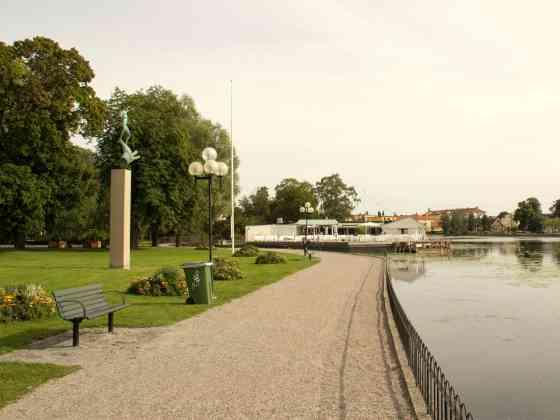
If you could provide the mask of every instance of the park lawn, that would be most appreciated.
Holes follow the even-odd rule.
[[[50,379],[62,377],[79,369],[77,366],[63,366],[51,364],[35,363],[4,362],[0,364],[0,398],[0,408],[15,400]]]
[[[195,250],[190,248],[161,247],[140,249],[132,252],[131,261],[132,269],[128,271],[108,268],[109,255],[107,250],[64,249],[60,250],[38,249],[21,251],[9,250],[0,250],[0,287],[17,284],[30,283],[39,284],[51,290],[82,286],[94,283],[102,283],[105,290],[113,290],[126,291],[131,280],[154,273],[158,269],[165,266],[179,266],[188,261],[207,261],[208,252]],[[183,297],[158,297],[140,296],[127,294],[126,299],[132,306],[115,314],[115,327],[147,327],[168,325],[193,316],[205,311],[210,307],[217,306],[244,295],[315,263],[317,260],[310,261],[299,255],[285,254],[287,264],[263,265],[255,265],[255,258],[237,258],[246,277],[235,281],[215,281],[215,292],[217,299],[213,305],[185,305]],[[33,340],[48,337],[71,329],[71,322],[61,320],[57,315],[47,319],[33,321],[15,322],[0,325],[0,354],[18,349],[30,344]],[[107,316],[92,320],[87,320],[82,323],[82,328],[105,326]],[[220,256],[230,256],[229,249],[217,249],[215,255]],[[120,299],[118,295],[110,294],[110,299],[117,303]]]

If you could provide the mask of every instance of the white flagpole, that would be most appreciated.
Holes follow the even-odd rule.
[[[230,229],[231,239],[232,254],[236,253],[235,252],[235,227],[234,214],[235,208],[234,185],[234,176],[235,172],[234,163],[234,157],[233,134],[233,91],[232,80],[230,80],[230,133],[231,155],[230,163],[231,177],[231,215],[230,219],[231,223]]]

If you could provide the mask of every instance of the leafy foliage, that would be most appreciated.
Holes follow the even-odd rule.
[[[560,217],[554,217],[552,218],[548,218],[544,220],[544,231],[547,233],[556,233],[560,232]]]
[[[534,232],[542,232],[544,227],[544,217],[542,213],[540,201],[536,198],[532,197],[518,203],[518,207],[515,211],[514,216],[515,221],[519,222],[519,229]]]
[[[0,221],[0,236],[15,241],[19,248],[24,247],[25,235],[40,231],[44,225],[44,211],[47,201],[46,185],[33,175],[29,167],[3,163],[0,167]]]
[[[218,257],[214,259],[213,276],[214,280],[238,280],[244,277],[243,273],[241,270],[239,262],[235,260]]]
[[[265,253],[260,255],[256,258],[255,263],[258,264],[282,264],[287,262],[286,258],[282,256],[275,252],[267,252]]]
[[[560,218],[560,199],[556,199],[553,204],[549,209],[551,213],[551,217],[556,218]]]
[[[0,288],[0,322],[23,321],[44,318],[51,316],[56,312],[56,307],[53,299],[47,291],[42,286],[31,284],[17,286],[9,286],[5,288]]]
[[[275,222],[272,220],[271,207],[272,201],[269,195],[268,187],[263,186],[258,188],[255,194],[244,197],[240,200],[240,205],[242,213],[245,218],[245,223],[251,225],[265,224]]]
[[[493,220],[485,214],[481,217],[475,217],[473,213],[467,213],[459,211],[455,211],[450,214],[444,213],[441,217],[440,221],[444,235],[462,235],[482,231],[489,231]]]
[[[191,98],[187,96],[178,97],[171,91],[158,86],[131,94],[117,88],[108,102],[109,116],[107,127],[98,144],[98,165],[100,169],[103,188],[108,191],[111,168],[126,166],[117,140],[121,132],[120,112],[123,108],[128,110],[130,128],[132,136],[128,143],[133,150],[138,150],[141,158],[133,164],[132,190],[133,238],[136,246],[143,226],[149,229],[153,245],[157,245],[159,235],[172,231],[179,236],[183,233],[197,233],[206,227],[207,202],[206,191],[203,185],[196,186],[194,178],[187,174],[188,165],[195,160],[199,160],[202,149],[209,146],[216,148],[220,159],[225,159],[229,154],[230,142],[226,132],[219,127],[200,117]],[[213,188],[215,214],[225,213],[229,196],[230,189]],[[222,182],[228,183],[231,172]]]
[[[238,219],[245,225],[276,223],[277,219],[282,219],[284,223],[292,223],[304,217],[300,212],[300,208],[308,201],[315,210],[315,214],[327,218],[333,218],[339,221],[344,221],[350,216],[351,212],[360,201],[355,188],[344,183],[339,174],[334,174],[323,178],[314,185],[306,181],[300,181],[294,178],[287,178],[281,181],[274,189],[275,195],[271,198],[267,187],[259,187],[255,194],[241,198]]]
[[[43,190],[44,194],[33,193],[32,206],[29,201],[25,204],[35,208],[34,219],[47,230],[47,234],[53,233],[68,220],[73,220],[82,204],[81,200],[88,192],[81,183],[82,177],[77,176],[75,162],[77,148],[70,144],[70,138],[77,134],[89,139],[101,132],[105,117],[105,107],[90,85],[94,74],[88,62],[74,49],[63,49],[54,41],[41,36],[7,45],[0,42],[0,151],[0,165],[10,164],[29,168],[31,174],[25,174],[26,184],[34,191]],[[17,226],[12,224],[12,234],[17,231],[20,236],[19,244],[22,246],[25,235],[33,234],[36,227],[20,217]],[[13,212],[18,212],[16,201],[5,201],[4,206],[10,205]],[[17,190],[10,195],[19,195]]]
[[[164,267],[149,277],[136,280],[131,283],[128,289],[129,293],[152,296],[181,296],[187,294],[187,285],[185,275],[183,271],[174,267]]]
[[[235,252],[234,257],[255,257],[259,254],[259,250],[256,246],[248,244],[245,244],[239,249]]]
[[[306,181],[301,182],[294,178],[287,178],[280,182],[275,188],[275,198],[271,206],[272,217],[274,221],[282,217],[284,223],[295,222],[301,218],[300,208],[305,202],[310,202],[312,207],[316,208],[318,202],[312,184]]]
[[[342,222],[349,218],[352,211],[360,201],[357,193],[354,187],[346,185],[341,178],[339,174],[335,174],[322,178],[315,186],[315,190],[321,209],[322,214],[327,218],[334,219]]]

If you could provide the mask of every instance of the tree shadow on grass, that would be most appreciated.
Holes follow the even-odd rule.
[[[35,344],[56,337],[63,335],[69,331],[69,328],[54,328],[43,331],[39,331],[33,327],[32,329],[20,331],[14,334],[3,336],[0,340],[0,355],[6,353],[25,348],[34,348]]]

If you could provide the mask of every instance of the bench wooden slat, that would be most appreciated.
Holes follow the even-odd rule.
[[[100,303],[94,306],[85,306],[86,310],[85,315],[82,307],[78,305],[62,311],[64,317],[72,319],[78,317],[84,317],[89,318],[91,314],[98,310],[102,310],[106,308],[110,308],[111,305],[104,303]]]
[[[55,291],[53,293],[57,298],[71,295],[76,294],[84,294],[88,292],[88,291],[97,290],[102,291],[102,286],[99,284],[92,284],[94,285],[83,286],[85,287],[72,288]]]
[[[93,306],[100,304],[104,304],[109,305],[109,304],[103,296],[99,296],[97,297],[98,298],[85,300],[77,299],[74,301],[69,301],[63,302],[59,304],[59,308],[63,311],[64,311],[68,308],[73,308],[76,306],[80,306],[78,302],[79,302],[86,307]]]
[[[94,291],[90,291],[83,293],[77,293],[69,295],[61,296],[63,297],[55,296],[57,300],[57,301],[62,302],[69,300],[73,300],[77,299],[84,300],[90,298],[90,297],[103,296],[103,294],[101,290],[92,290]]]

